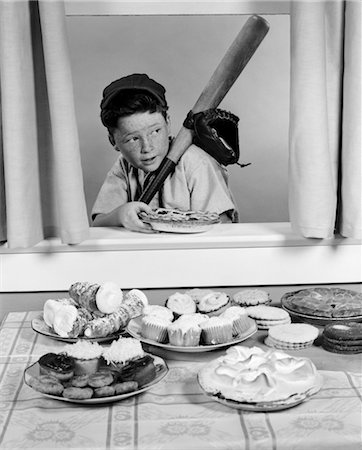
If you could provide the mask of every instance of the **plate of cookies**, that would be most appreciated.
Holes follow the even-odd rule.
[[[322,287],[313,287],[284,294],[281,299],[282,308],[288,312],[293,317],[301,321],[323,326],[330,323],[336,323],[348,321],[358,322],[362,322],[362,294],[356,291],[335,287],[330,288]]]
[[[183,211],[175,209],[157,208],[148,213],[144,212],[140,213],[139,217],[143,222],[148,224],[156,231],[172,233],[198,233],[207,231],[214,225],[220,222],[220,218],[219,214],[215,212],[193,211],[191,210],[187,211]]]
[[[253,335],[257,330],[256,322],[247,315],[245,308],[232,304],[229,296],[223,292],[206,289],[192,289],[183,293],[177,292],[169,296],[164,305],[149,305],[144,308],[142,315],[130,321],[126,329],[129,334],[143,343],[173,351],[194,353],[210,351],[226,347],[244,341]]]
[[[198,372],[198,382],[203,392],[212,399],[226,406],[240,410],[266,412],[277,411],[293,407],[307,400],[322,388],[323,378],[311,360],[307,358],[294,357],[280,350],[269,350],[265,351],[256,346],[250,348],[243,346],[238,345],[228,348],[224,354],[204,365]]]
[[[67,345],[61,353],[48,353],[43,356],[24,371],[24,383],[35,391],[49,398],[62,401],[89,405],[120,401],[129,397],[140,394],[153,387],[163,379],[168,372],[168,367],[165,361],[158,356],[144,352],[139,341],[135,339],[122,337],[104,349],[97,342],[82,341]]]

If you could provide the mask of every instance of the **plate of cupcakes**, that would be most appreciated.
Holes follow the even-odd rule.
[[[247,315],[245,308],[237,305],[233,305],[230,298],[226,293],[207,289],[193,289],[183,293],[177,292],[171,295],[163,305],[149,305],[144,308],[142,315],[130,321],[126,329],[131,336],[146,344],[173,351],[195,353],[215,350],[239,343],[251,337],[257,330],[256,322]]]
[[[161,381],[168,372],[168,366],[162,358],[144,352],[140,342],[133,338],[120,337],[119,339],[112,342],[110,346],[102,347],[99,343],[82,340],[65,346],[61,353],[48,353],[42,356],[24,371],[24,383],[35,391],[49,398],[62,401],[89,405],[119,401],[146,391]]]

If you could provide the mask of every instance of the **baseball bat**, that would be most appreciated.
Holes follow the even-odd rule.
[[[255,52],[269,30],[269,24],[265,19],[256,15],[252,15],[246,22],[231,45],[228,49],[209,80],[192,109],[193,114],[212,108],[216,108],[228,92]],[[192,143],[193,137],[193,131],[182,126],[172,144],[168,153],[161,163],[160,167],[155,172],[148,175],[147,180],[147,185],[140,198],[143,203],[149,203],[173,170],[183,154]]]

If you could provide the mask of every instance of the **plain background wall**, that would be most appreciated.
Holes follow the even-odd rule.
[[[248,17],[243,15],[209,16],[68,16],[67,20],[75,96],[87,206],[89,212],[107,172],[118,155],[108,142],[106,131],[99,119],[99,105],[103,88],[112,81],[122,76],[135,72],[146,73],[166,87],[166,93],[169,104],[173,134],[177,134],[185,116],[194,104],[215,69]],[[229,166],[230,184],[239,208],[241,222],[288,222],[287,188],[289,105],[289,15],[269,15],[265,17],[270,24],[270,31],[244,70],[220,105],[224,109],[230,110],[240,118],[239,131],[241,156],[239,162],[252,162],[251,166],[242,169],[235,165]]]

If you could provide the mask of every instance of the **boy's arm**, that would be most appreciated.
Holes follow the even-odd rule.
[[[145,224],[139,219],[138,214],[141,212],[151,212],[152,210],[147,204],[140,202],[128,202],[114,209],[108,213],[98,214],[95,217],[92,225],[96,227],[104,227],[108,226],[115,227],[123,227],[132,231],[136,231],[146,233],[152,233],[153,231],[149,224]]]

